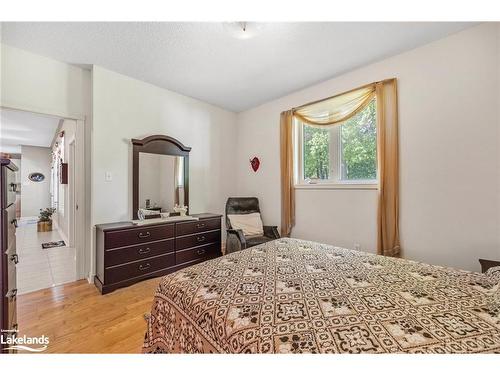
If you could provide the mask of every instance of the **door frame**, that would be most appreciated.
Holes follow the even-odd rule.
[[[73,208],[75,215],[73,216],[74,226],[74,244],[76,255],[76,272],[77,280],[86,279],[91,282],[90,272],[92,268],[90,263],[91,259],[90,226],[90,213],[87,208],[90,207],[91,191],[86,191],[86,180],[85,176],[90,175],[87,170],[86,155],[86,150],[90,150],[89,138],[87,141],[86,134],[89,130],[88,127],[90,122],[85,120],[85,116],[81,115],[64,114],[47,112],[38,110],[33,110],[20,106],[0,105],[1,109],[13,110],[57,117],[64,120],[72,120],[76,122],[76,128],[74,140],[75,144],[75,168],[84,172],[78,174],[81,178],[75,179],[74,190],[75,203]]]
[[[90,251],[91,247],[90,244],[86,244],[91,229],[87,225],[87,220],[90,214],[87,210],[88,205],[90,205],[90,191],[86,192],[86,177],[87,175],[85,157],[86,158],[85,150],[87,150],[85,131],[85,121],[77,118],[76,122],[75,143],[74,149],[75,153],[75,163],[74,172],[80,170],[84,173],[73,173],[75,190],[74,188],[74,233],[75,239],[77,275],[78,279],[89,279],[89,275],[91,268],[90,262],[91,256]]]
[[[76,215],[78,209],[76,199],[75,177],[76,151],[76,137],[74,137],[68,141],[68,178],[69,194],[68,198],[69,212],[69,222],[68,235],[69,247],[75,247],[76,237],[75,229]]]

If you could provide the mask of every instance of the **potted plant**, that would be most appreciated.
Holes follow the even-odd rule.
[[[52,231],[52,220],[51,218],[53,214],[56,210],[55,208],[47,208],[45,209],[40,209],[39,220],[37,224],[37,228],[38,232],[43,232]]]

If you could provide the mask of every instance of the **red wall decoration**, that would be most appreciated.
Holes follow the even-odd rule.
[[[252,168],[254,172],[257,172],[260,166],[260,162],[259,158],[255,156],[254,158],[250,160],[250,163]]]

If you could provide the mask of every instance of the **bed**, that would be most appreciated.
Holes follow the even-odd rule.
[[[412,261],[387,257],[297,239],[280,239],[215,259],[181,270],[162,278],[155,294],[143,347],[145,353],[491,353],[500,353],[500,321],[499,282],[492,276],[424,264]]]

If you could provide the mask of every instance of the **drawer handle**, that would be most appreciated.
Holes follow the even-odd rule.
[[[147,253],[151,252],[151,249],[150,248],[142,249],[142,248],[138,250],[138,253],[142,255],[145,254],[149,254]]]
[[[17,292],[19,290],[15,289],[12,289],[14,290],[11,290],[8,296],[8,299],[9,297],[10,301],[12,301],[16,298]]]
[[[16,229],[18,227],[18,223],[17,219],[13,219],[11,222],[11,224],[13,224]]]
[[[202,237],[197,237],[197,241],[200,242],[206,241],[205,240],[205,236],[200,236]]]
[[[204,249],[199,249],[198,251],[197,249],[197,254],[200,255],[201,255],[205,254],[206,250]]]
[[[203,228],[207,225],[204,223],[199,223],[195,226],[199,229]]]
[[[14,254],[10,256],[10,260],[15,264],[17,265],[19,263],[19,259],[18,254]]]
[[[138,235],[139,238],[146,238],[150,237],[151,233],[150,235],[150,232],[146,232],[144,235],[141,231]]]
[[[144,265],[140,264],[142,265],[139,265],[139,269],[140,271],[144,271],[150,268],[151,266],[152,265],[148,263]]]

